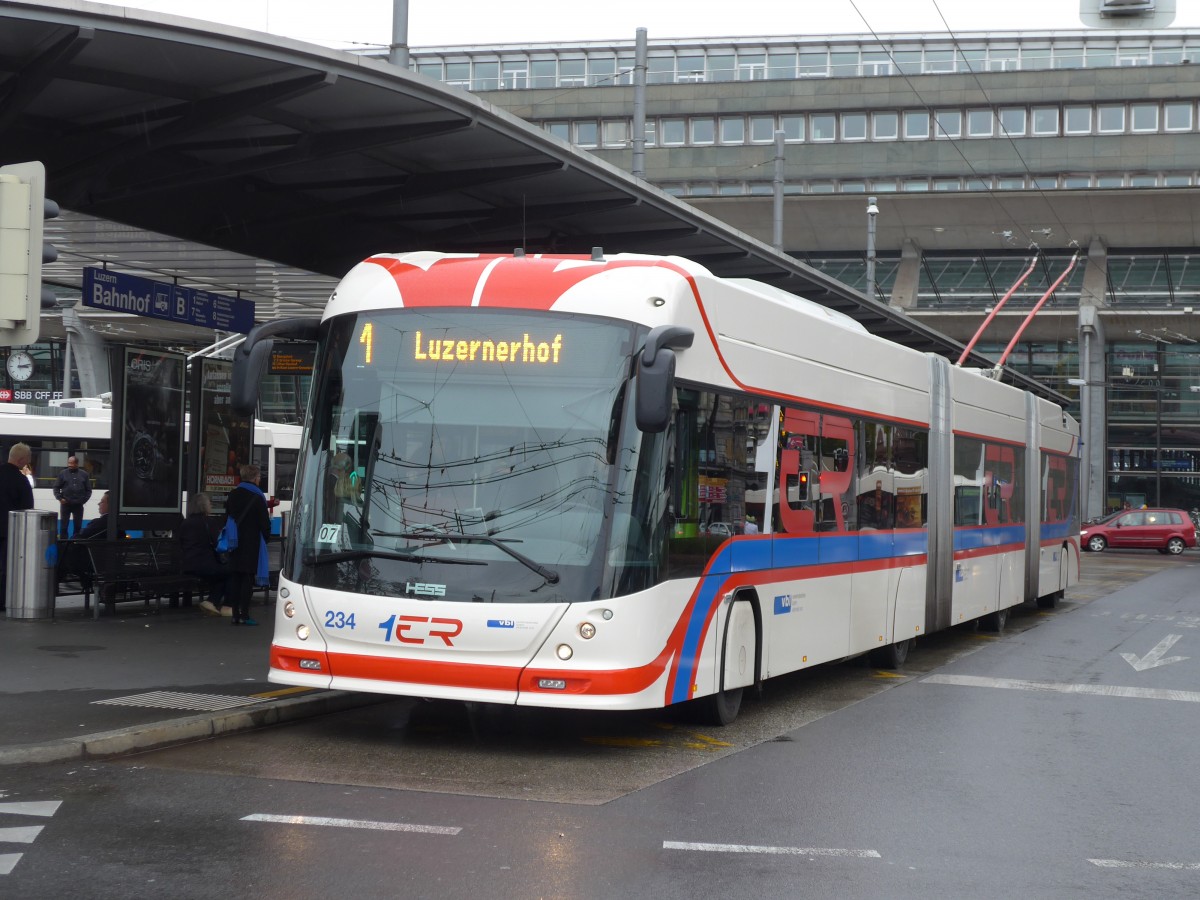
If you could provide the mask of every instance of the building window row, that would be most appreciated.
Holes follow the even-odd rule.
[[[1113,103],[1017,106],[990,108],[954,108],[718,116],[687,116],[647,118],[646,143],[651,147],[773,144],[777,130],[783,132],[786,143],[818,143],[883,141],[909,141],[1175,133],[1194,133],[1198,119],[1194,100],[1172,100]],[[543,129],[583,148],[622,148],[631,142],[631,124],[629,118],[607,119],[542,120]]]
[[[1182,188],[1200,185],[1200,172],[1071,173],[1032,175],[990,175],[974,177],[921,177],[854,179],[806,179],[784,183],[784,193],[789,195],[802,194],[927,192],[1112,189],[1127,188]],[[773,185],[770,179],[758,180],[695,180],[660,182],[659,186],[668,193],[679,197],[766,195],[773,194]]]
[[[1200,36],[1187,34],[1161,37],[1133,36],[1115,38],[1109,33],[1099,36],[1076,33],[1059,36],[998,36],[989,40],[960,40],[958,46],[948,40],[902,38],[892,41],[843,44],[827,41],[743,44],[728,42],[713,46],[651,46],[647,54],[647,80],[648,84],[717,83],[734,81],[935,74],[1182,64],[1198,60]],[[633,42],[603,49],[535,50],[508,53],[493,51],[469,54],[454,48],[413,52],[411,68],[430,78],[474,91],[625,85],[632,84],[634,64]]]

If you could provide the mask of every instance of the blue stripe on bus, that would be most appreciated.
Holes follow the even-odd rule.
[[[1040,530],[1040,540],[1044,541],[1051,540],[1065,540],[1071,535],[1077,533],[1070,522],[1058,522],[1054,523],[1041,523]]]
[[[791,568],[801,568],[833,563],[873,560],[899,559],[926,554],[929,548],[929,533],[923,530],[906,530],[898,532],[861,532],[849,534],[822,534],[800,537],[782,535],[727,542],[714,557],[705,575],[701,578],[696,597],[685,631],[670,702],[685,702],[691,697],[691,686],[698,666],[701,642],[711,611],[731,573]],[[968,528],[954,531],[954,551],[977,549],[1024,543],[1025,527],[1018,525]]]
[[[973,527],[955,530],[953,546],[955,552],[1015,544],[1025,544],[1025,525],[1019,525],[984,527]]]
[[[696,670],[699,656],[699,646],[708,618],[709,611],[716,599],[717,593],[729,576],[725,574],[702,577],[699,587],[691,618],[687,626],[676,668],[677,674],[672,694],[672,702],[682,702],[689,699],[691,691],[691,682]]]

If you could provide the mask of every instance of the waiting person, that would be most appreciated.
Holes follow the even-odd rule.
[[[211,499],[207,493],[199,493],[189,497],[187,515],[179,530],[182,571],[205,582],[209,595],[198,605],[206,615],[217,616],[224,614],[224,608],[231,600],[232,592],[229,583],[232,573],[231,565],[218,561],[216,550],[216,542],[221,523],[212,521]]]
[[[0,612],[5,612],[6,606],[8,519],[10,511],[33,509],[34,504],[32,488],[21,470],[31,462],[31,451],[27,444],[18,442],[12,445],[9,451],[7,462],[0,466]]]
[[[110,491],[105,491],[98,504],[99,515],[92,519],[80,530],[76,534],[76,539],[85,540],[97,538],[103,539],[107,537],[110,502]]]
[[[744,524],[743,533],[748,535],[761,533],[753,515],[747,515]]]
[[[60,501],[60,517],[59,536],[63,541],[69,537],[69,521],[74,518],[74,532],[77,536],[82,529],[84,504],[89,500],[92,493],[91,483],[87,472],[80,469],[77,457],[73,455],[68,458],[68,466],[60,473],[53,489],[53,496]]]
[[[78,542],[91,540],[102,541],[107,538],[110,506],[110,491],[105,491],[98,504],[99,515],[90,520],[76,535],[75,540],[65,545],[66,551],[63,555],[61,565],[63,571],[77,576],[84,591],[90,593],[93,581],[94,571],[91,558],[86,549],[78,545]],[[124,538],[125,534],[122,529],[117,536]]]
[[[258,625],[250,616],[250,601],[255,586],[265,585],[269,577],[266,539],[270,532],[270,519],[265,495],[257,483],[260,476],[259,466],[248,464],[240,467],[241,482],[228,496],[226,503],[226,515],[235,522],[237,531],[237,545],[231,552],[233,625]]]

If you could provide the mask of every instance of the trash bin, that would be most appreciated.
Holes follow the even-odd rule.
[[[57,547],[56,538],[58,517],[55,513],[35,510],[9,512],[7,562],[7,616],[11,619],[40,619],[53,617],[56,585]]]

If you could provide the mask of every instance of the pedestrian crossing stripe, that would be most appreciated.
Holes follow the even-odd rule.
[[[242,696],[203,694],[163,691],[155,691],[146,693],[93,701],[93,704],[206,711],[215,711],[252,705],[264,702],[261,698]]]

